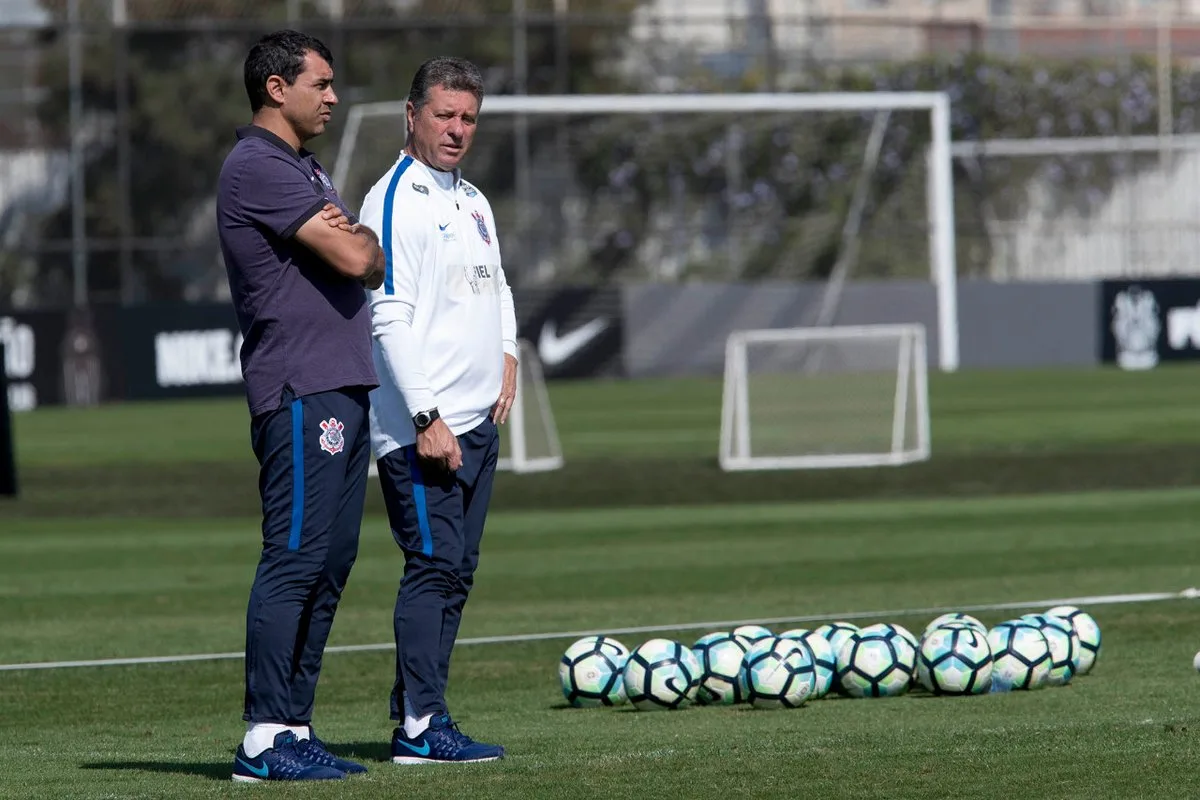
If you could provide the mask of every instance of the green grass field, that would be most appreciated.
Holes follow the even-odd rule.
[[[1200,371],[1167,368],[1144,374],[1098,371],[939,375],[932,378],[934,459],[900,469],[725,475],[715,467],[720,385],[709,381],[566,383],[550,387],[568,468],[548,475],[502,476],[463,638],[678,625],[666,635],[689,643],[716,622],[894,610],[859,622],[893,621],[918,631],[934,614],[920,609],[1181,589],[1200,584],[1196,524],[1200,510]],[[1188,797],[1200,794],[1200,681],[1190,663],[1200,644],[1194,600],[1092,606],[1105,638],[1095,671],[1062,688],[967,698],[823,699],[791,711],[697,708],[663,713],[565,708],[555,666],[570,637],[461,646],[455,654],[450,703],[464,730],[510,749],[503,763],[420,769],[388,764],[391,610],[401,566],[372,485],[359,555],[330,645],[385,645],[382,649],[328,654],[317,705],[317,730],[341,752],[365,759],[372,771],[335,786],[232,787],[227,778],[241,732],[241,660],[0,672],[0,798],[227,797],[260,790],[287,797],[691,797],[1014,798]],[[258,551],[254,472],[243,403],[219,401],[34,412],[16,419],[23,498],[0,506],[0,663],[237,652],[242,646],[245,602]],[[977,612],[989,625],[1021,612]],[[618,635],[630,647],[658,633]]]

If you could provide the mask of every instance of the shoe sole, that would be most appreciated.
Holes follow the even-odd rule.
[[[495,756],[483,758],[458,760],[430,759],[412,756],[393,756],[392,763],[399,765],[453,764],[476,763],[481,763],[499,760],[504,756]]]
[[[232,783],[238,783],[253,784],[271,782],[270,780],[257,777],[234,774],[231,778]],[[344,775],[342,778],[322,778],[300,779],[292,781],[282,781],[278,780],[272,782],[279,783],[284,783],[288,782],[293,783],[318,782],[340,780],[344,779]]]

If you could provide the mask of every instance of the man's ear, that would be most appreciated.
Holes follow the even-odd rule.
[[[283,78],[276,75],[272,75],[267,80],[265,86],[267,97],[271,99],[276,105],[280,105],[284,102],[287,85]]]

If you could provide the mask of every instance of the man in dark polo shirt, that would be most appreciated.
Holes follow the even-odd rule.
[[[245,660],[245,737],[234,758],[233,781],[337,779],[366,767],[331,755],[312,730],[311,718],[322,657],[337,606],[356,556],[369,462],[368,391],[378,384],[372,361],[369,313],[364,288],[381,285],[384,262],[377,238],[346,209],[326,173],[302,144],[323,132],[335,103],[331,54],[319,40],[290,30],[264,36],[249,52],[243,73],[254,119],[241,129],[219,176],[217,222],[235,310],[244,339],[241,360],[251,416],[251,444],[260,464],[259,485],[263,509],[262,550],[248,605]]]

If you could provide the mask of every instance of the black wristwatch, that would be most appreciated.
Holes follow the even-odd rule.
[[[418,432],[425,430],[435,421],[440,417],[437,407],[433,409],[419,412],[413,416],[412,420],[415,428]]]

